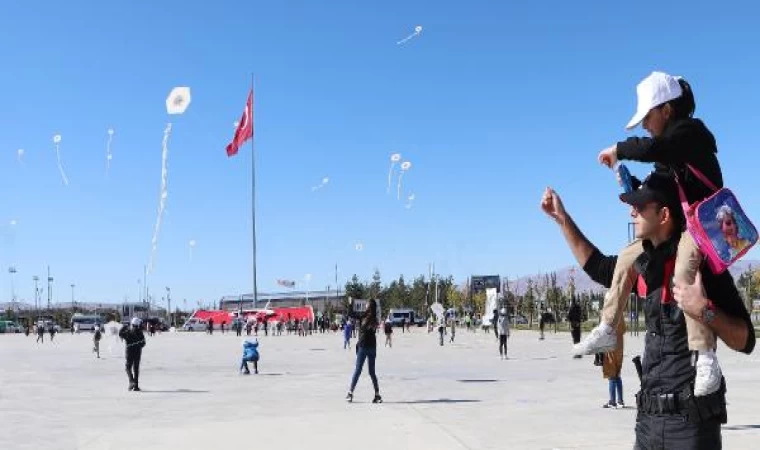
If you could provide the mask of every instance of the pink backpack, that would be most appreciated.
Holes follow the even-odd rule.
[[[744,212],[734,194],[727,188],[718,189],[708,178],[697,169],[687,163],[686,167],[703,183],[714,192],[710,197],[690,205],[683,189],[676,175],[676,181],[678,185],[679,195],[686,219],[687,227],[708,264],[714,274],[719,274],[723,272],[751,249],[758,239],[758,231]]]

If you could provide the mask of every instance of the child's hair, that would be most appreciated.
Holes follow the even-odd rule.
[[[682,90],[682,96],[668,102],[674,111],[673,120],[689,118],[693,117],[696,107],[694,96],[690,85],[684,78],[678,78],[678,82]]]

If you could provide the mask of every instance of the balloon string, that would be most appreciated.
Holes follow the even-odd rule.
[[[68,186],[69,183],[66,175],[63,168],[61,160],[59,148],[59,144],[56,143],[57,164],[63,181],[64,185]]]
[[[151,242],[151,248],[150,261],[148,267],[148,273],[152,272],[157,248],[157,241],[161,226],[163,213],[165,208],[166,200],[168,195],[167,182],[168,171],[167,170],[168,148],[168,141],[171,132],[172,124],[168,123],[164,131],[164,135],[162,143],[162,159],[161,182],[161,187],[157,218],[155,223],[153,235]]]
[[[113,136],[112,134],[109,134],[109,138],[107,144],[107,173],[109,169],[110,171],[110,162],[112,158],[111,147]]]
[[[387,193],[389,194],[390,192],[392,176],[393,170],[395,166],[395,162],[392,162],[389,170],[388,181]]]
[[[404,172],[403,170],[402,170],[399,176],[399,178],[397,190],[397,199],[400,200],[401,194],[402,184],[402,180]]]

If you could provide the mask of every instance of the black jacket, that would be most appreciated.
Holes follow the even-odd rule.
[[[120,338],[124,339],[126,346],[126,352],[140,351],[145,345],[145,340],[144,335],[141,329],[139,328],[134,329],[128,325],[124,325],[121,329],[119,333]]]
[[[357,348],[359,347],[368,349],[372,349],[376,348],[376,333],[377,325],[376,321],[371,318],[367,317],[362,320],[359,330],[359,339],[357,343]]]
[[[582,318],[582,313],[580,305],[576,302],[572,304],[569,310],[567,318],[571,325],[571,326],[575,327],[579,326]]]
[[[644,138],[632,137],[617,144],[617,151],[618,159],[655,163],[654,171],[662,173],[677,174],[690,204],[708,197],[714,192],[706,186],[686,168],[686,164],[690,164],[701,172],[718,188],[723,188],[723,181],[722,174],[717,157],[717,145],[714,137],[701,120],[691,118],[673,121],[666,129],[662,137],[652,138]],[[640,181],[634,178],[634,188],[638,188]]]

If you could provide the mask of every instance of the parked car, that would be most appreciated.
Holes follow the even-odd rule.
[[[182,328],[184,332],[185,331],[206,331],[208,327],[207,321],[195,318],[191,318],[186,321]]]
[[[525,316],[521,315],[512,315],[510,318],[511,322],[517,324],[521,325],[528,324],[529,322]]]
[[[0,333],[19,333],[23,332],[23,328],[15,322],[11,321],[0,321]]]
[[[164,332],[169,331],[169,325],[163,321],[163,319],[156,317],[147,318],[143,323],[144,328],[147,329],[151,324],[155,326],[156,331]]]

